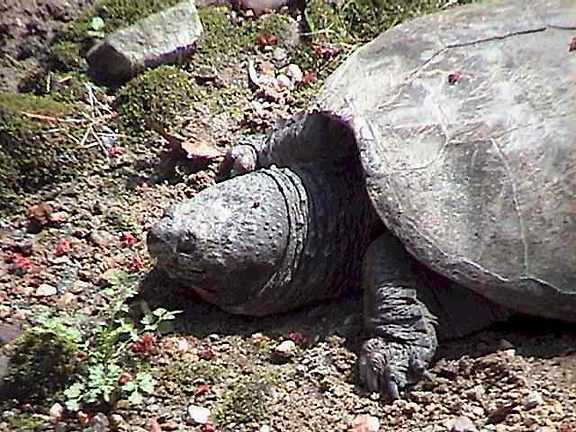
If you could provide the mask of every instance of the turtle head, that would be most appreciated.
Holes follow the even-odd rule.
[[[205,300],[231,312],[258,315],[257,311],[249,310],[248,304],[256,301],[259,291],[273,275],[282,261],[288,237],[288,216],[284,197],[273,177],[259,171],[228,180],[203,190],[193,198],[170,208],[162,219],[149,230],[147,241],[149,252],[156,261],[158,267],[166,271],[169,276],[181,282],[197,293]]]

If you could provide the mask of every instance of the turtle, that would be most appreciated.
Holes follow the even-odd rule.
[[[519,313],[576,323],[576,3],[572,0],[532,0],[527,8],[525,0],[490,1],[447,9],[397,25],[355,51],[330,76],[309,108],[273,128],[266,136],[246,137],[231,148],[222,164],[223,171],[236,174],[171,207],[149,231],[146,243],[156,266],[211,303],[231,313],[258,316],[285,312],[311,303],[337,297],[357,288],[363,290],[363,318],[365,338],[359,351],[358,375],[366,389],[396,400],[428,370],[440,340],[465,335]]]

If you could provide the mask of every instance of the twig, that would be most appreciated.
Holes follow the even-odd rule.
[[[22,111],[19,113],[27,117],[36,119],[41,120],[52,121],[66,123],[81,123],[85,121],[83,120],[67,118],[62,118],[49,116],[38,114],[29,113],[27,112]]]

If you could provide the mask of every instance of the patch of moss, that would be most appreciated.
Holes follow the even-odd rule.
[[[174,66],[161,66],[161,67],[147,71],[132,80],[119,91],[116,103],[122,126],[137,132],[142,132],[149,128],[151,124],[157,124],[164,128],[169,129],[177,124],[178,115],[184,111],[194,96],[190,75]]]
[[[0,94],[0,211],[9,208],[14,193],[32,192],[47,184],[70,178],[85,168],[88,162],[94,159],[93,153],[88,149],[82,149],[70,136],[78,135],[83,131],[62,120],[74,112],[75,106],[59,102],[50,97],[44,97],[27,94]]]
[[[8,373],[1,382],[1,393],[9,398],[25,401],[44,402],[58,392],[62,390],[67,383],[67,379],[76,371],[76,364],[74,360],[77,349],[76,344],[66,336],[54,333],[41,332],[30,329],[14,341],[11,351]]]
[[[246,20],[239,22],[233,22],[230,16],[230,10],[226,7],[208,7],[199,9],[198,13],[204,29],[204,33],[194,54],[192,60],[193,65],[207,65],[218,70],[237,63],[250,56],[258,49],[257,37],[260,33],[275,36],[281,41],[285,39],[281,36],[290,27],[289,17],[281,14],[274,14],[260,20]]]
[[[267,372],[262,374],[254,373],[250,375],[241,377],[236,381],[230,384],[227,389],[218,400],[216,408],[213,415],[214,420],[223,430],[227,430],[227,426],[233,427],[235,425],[250,422],[257,422],[266,418],[270,406],[269,399],[271,398],[274,387],[278,385],[279,378],[275,373]]]
[[[76,42],[65,40],[61,40],[51,46],[49,57],[50,69],[66,72],[77,70],[81,70],[84,66],[85,62],[83,58],[80,54],[80,50],[78,45]]]
[[[10,428],[9,430],[14,431],[34,431],[41,430],[43,426],[43,422],[39,418],[35,417],[31,414],[25,413],[21,413],[5,417],[5,419]]]
[[[162,380],[167,388],[191,393],[195,390],[194,383],[201,382],[212,385],[221,381],[227,372],[225,368],[214,364],[208,361],[201,360],[197,362],[192,362],[181,360],[170,362],[167,366],[163,368],[161,374]]]

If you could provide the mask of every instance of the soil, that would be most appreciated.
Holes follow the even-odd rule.
[[[0,91],[16,91],[20,81],[37,70],[40,61],[46,53],[46,48],[51,39],[70,22],[81,14],[95,0],[7,0],[0,5],[0,59]]]
[[[112,270],[124,270],[140,277],[143,298],[151,309],[156,306],[182,310],[175,325],[175,332],[159,339],[150,359],[151,370],[158,383],[154,394],[141,407],[119,406],[107,417],[116,423],[115,430],[148,431],[208,431],[209,427],[192,423],[185,413],[190,405],[205,407],[219,418],[220,430],[257,431],[368,431],[352,424],[362,415],[378,417],[381,431],[501,431],[576,432],[576,326],[522,316],[468,337],[443,343],[428,377],[412,388],[403,399],[390,404],[375,394],[368,394],[358,384],[355,366],[362,338],[361,298],[351,298],[310,307],[284,315],[255,319],[232,316],[192,298],[184,301],[176,295],[180,288],[151,267],[145,247],[145,233],[170,204],[182,201],[213,182],[217,164],[206,165],[182,182],[159,175],[158,166],[174,166],[161,137],[152,136],[142,145],[103,157],[100,168],[69,182],[57,184],[25,196],[20,210],[0,220],[0,341],[11,340],[30,319],[46,309],[58,312],[80,312],[88,316],[107,304],[101,289]],[[2,54],[10,56],[0,69],[0,82],[3,89],[14,89],[20,77],[38,61],[44,43],[91,2],[82,0],[13,1],[0,7],[0,31],[2,35]],[[50,422],[49,406],[15,402],[0,417],[0,431],[29,430],[59,430],[74,431],[83,429],[74,414],[64,418],[56,425]],[[240,132],[223,118],[218,125],[220,139],[232,144]],[[293,340],[297,347],[284,359],[274,355],[275,346],[286,340]],[[34,428],[16,425],[11,419],[25,414],[39,422]],[[193,124],[210,124],[200,111],[186,121]],[[15,271],[14,255],[27,258],[26,268]],[[266,115],[285,114],[291,110],[279,104]],[[135,237],[135,243],[125,241],[126,232]]]

